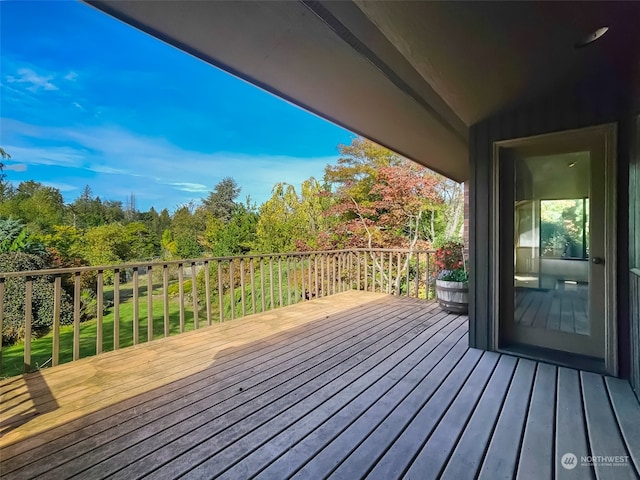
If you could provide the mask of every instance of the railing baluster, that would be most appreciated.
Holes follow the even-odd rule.
[[[184,277],[183,264],[179,262],[178,267],[178,271],[179,293],[179,330],[182,334],[185,330],[185,317],[184,294]]]
[[[283,298],[282,279],[283,281],[282,272],[282,258],[280,255],[278,258],[278,262],[279,292],[279,307],[283,307]]]
[[[364,251],[363,254],[364,259],[363,266],[363,289],[364,291],[368,291],[368,255],[367,251]]]
[[[318,254],[314,254],[314,275],[315,283],[314,281],[315,294],[315,298],[319,298],[319,286],[318,281],[319,283],[318,274]]]
[[[337,284],[336,263],[336,256],[335,252],[332,256],[332,271],[331,271],[333,279],[332,284],[332,294],[336,294],[337,290]]]
[[[153,325],[153,270],[150,264],[147,268],[147,341],[150,342],[152,341],[154,336]]]
[[[234,272],[235,268],[233,259],[229,261],[230,296],[230,311],[231,315],[230,316],[231,320],[235,319],[235,293]]]
[[[104,308],[103,301],[104,303],[103,290],[104,282],[102,270],[98,270],[96,291],[97,303],[96,335],[96,354],[102,353],[103,347],[103,312]],[[56,310],[54,305],[54,325],[56,322]],[[59,304],[57,315],[59,324]],[[54,299],[56,298],[55,285],[54,287]],[[56,335],[54,331],[54,338]]]
[[[133,331],[133,345],[137,345],[139,342],[139,282],[139,272],[137,267],[134,267],[133,270]]]
[[[426,297],[425,299],[429,300],[430,286],[430,254],[426,252],[426,269],[425,267],[426,275],[426,280],[425,285],[426,283]]]
[[[298,258],[294,255],[293,257],[292,255],[293,273],[294,290],[295,302],[293,303],[297,303],[299,299],[299,291],[297,277],[297,270]]]
[[[250,266],[250,290],[251,294],[252,314],[256,314],[256,302],[255,279],[255,273],[254,258],[250,256],[249,260]]]
[[[207,325],[211,325],[211,279],[209,276],[211,273],[209,269],[209,260],[204,260],[204,287],[205,303],[207,310]]]
[[[265,264],[264,257],[260,257],[260,282],[261,304],[261,312],[266,311],[266,300],[265,296],[266,292],[265,285],[265,272],[264,274]]]
[[[290,258],[287,254],[286,259],[286,267],[287,289],[287,305],[291,305],[292,301],[291,280]]]
[[[218,279],[218,291],[219,313],[219,322],[222,323],[224,322],[224,289],[222,268],[222,264],[220,260],[217,261]]]
[[[206,307],[207,325],[212,325],[211,297],[210,278],[210,263],[207,259],[204,262],[205,287],[205,299]]]
[[[321,295],[323,298],[326,294],[325,279],[325,268],[327,261],[327,254],[323,253],[324,254],[321,254],[320,262],[321,270]]]
[[[269,256],[269,267],[270,289],[270,309],[274,309],[275,307],[275,290],[273,262],[273,257]]]
[[[119,326],[120,320],[120,307],[119,309],[120,301],[120,270],[116,268],[114,271],[114,322],[113,326],[114,338],[113,340],[114,344],[113,346],[114,350],[119,349],[119,340],[120,330]]]
[[[397,267],[396,286],[396,290],[395,295],[396,295],[400,296],[401,294],[400,290],[401,282],[401,273],[402,275],[401,268],[401,252],[397,251]]]
[[[80,272],[75,272],[74,277],[74,320],[73,343],[73,360],[78,360],[80,357],[80,314],[81,302],[80,304],[81,296],[81,279]]]
[[[241,295],[241,309],[242,317],[246,316],[245,293],[245,287],[246,289],[245,280],[245,265],[244,260],[242,257],[240,260],[240,273],[241,281],[240,279]]]
[[[338,269],[337,276],[337,291],[338,293],[343,291],[343,275],[342,277],[343,254],[338,252],[337,257],[337,271]]]
[[[420,257],[419,252],[416,258],[416,262],[415,283],[415,297],[419,299],[419,292],[420,272]]]
[[[164,264],[163,267],[163,317],[164,337],[168,337],[170,334],[170,323],[169,300],[169,273],[168,264]]]
[[[197,276],[196,263],[191,261],[191,268],[192,290],[192,300],[193,316],[193,320],[194,330],[197,330],[199,327],[199,310],[197,288]]]
[[[23,369],[25,373],[29,372],[31,369],[31,347],[32,325],[32,303],[33,281],[32,277],[26,277],[25,292],[25,322],[24,345],[24,356]],[[74,343],[74,361],[75,357],[75,340]],[[75,331],[74,333],[74,341],[75,339]]]
[[[311,255],[312,254],[308,255],[308,264],[307,262],[308,268],[308,299],[311,300],[313,295],[312,288],[313,290],[312,277],[312,264]]]
[[[406,263],[406,296],[410,298],[410,285],[411,287],[410,280],[410,264],[412,253],[410,250],[407,254]]]
[[[59,354],[60,348],[59,344],[60,340],[60,326],[61,304],[61,294],[62,296],[61,280],[62,280],[60,275],[56,275],[54,279],[54,291],[53,326],[52,351],[52,366],[58,365],[59,361]],[[4,284],[3,280],[2,287]]]

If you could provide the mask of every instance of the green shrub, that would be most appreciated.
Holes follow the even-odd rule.
[[[25,294],[26,278],[21,276],[16,278],[7,278],[5,282],[4,309],[4,315],[2,329],[2,345],[10,345],[24,337],[25,323]],[[46,333],[53,323],[54,290],[53,276],[40,276],[33,279],[32,310],[32,330],[35,336]],[[0,272],[11,272],[44,269],[50,267],[44,259],[36,255],[17,252],[0,254]],[[63,289],[61,295],[61,304],[60,321],[62,325],[73,323],[73,306],[71,298]]]

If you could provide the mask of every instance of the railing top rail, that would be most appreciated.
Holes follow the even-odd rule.
[[[372,248],[352,248],[348,249],[327,250],[257,254],[217,257],[206,257],[191,259],[187,259],[158,261],[136,262],[112,265],[85,266],[12,272],[0,272],[0,281],[4,281],[6,278],[25,277],[72,274],[90,271],[95,271],[135,269],[173,265],[179,265],[221,261],[229,261],[237,259],[250,259],[301,256],[356,252],[373,252],[412,253],[434,253],[434,250],[414,249]]]

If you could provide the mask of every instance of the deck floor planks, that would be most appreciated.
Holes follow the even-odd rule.
[[[405,475],[406,478],[436,479],[440,477],[440,473],[444,467],[480,397],[499,361],[500,355],[494,352],[486,352],[461,390],[449,407],[447,411],[412,463]]]
[[[536,362],[520,358],[506,398],[502,408],[479,474],[479,479],[486,480],[513,479],[517,467],[521,441],[523,435],[526,419],[536,368]]]
[[[157,449],[167,449],[168,438],[172,439],[176,437],[184,442],[182,435],[193,430],[204,431],[202,424],[208,420],[219,423],[219,429],[224,429],[226,424],[250,414],[257,405],[256,399],[260,399],[264,404],[268,404],[278,398],[278,392],[271,387],[278,386],[277,381],[261,385],[264,391],[259,389],[257,397],[245,378],[243,382],[247,388],[240,392],[235,392],[231,397],[222,399],[222,403],[216,401],[216,396],[204,396],[199,403],[196,397],[186,409],[173,413],[170,409],[165,417],[159,414],[158,418],[138,429],[134,429],[119,437],[113,434],[106,444],[99,445],[94,451],[84,453],[75,463],[76,468],[93,465],[103,459],[104,463],[98,463],[87,475],[95,471],[98,476],[109,474],[120,469],[125,465],[121,452],[133,463],[149,454],[155,455],[143,459],[148,463],[155,464],[152,459],[166,455],[156,453]],[[294,371],[288,371],[284,366],[280,366],[278,376],[283,377],[292,377],[304,388],[308,382],[299,374],[315,370],[325,375],[333,364],[341,364],[360,348],[359,344],[347,337],[345,342],[339,342],[330,349],[305,355],[296,356],[288,362]],[[382,328],[371,335],[372,340],[384,338],[385,334],[401,334],[403,329],[397,327],[396,318],[406,310],[401,310],[389,313],[386,319],[382,314]],[[53,470],[42,478],[52,477],[66,472]],[[304,363],[305,358],[313,358],[318,365]],[[316,349],[323,350],[321,342]],[[177,441],[171,444],[175,448]],[[406,329],[412,328],[409,324]]]
[[[445,365],[454,366],[467,349],[466,329],[462,326],[458,328],[425,357],[407,376],[403,378],[386,394],[358,417],[342,423],[344,416],[336,416],[306,437],[277,459],[256,477],[266,480],[270,478],[287,478],[294,474],[299,478],[315,479],[330,472],[385,419],[404,401],[423,385],[427,381],[438,382],[444,380],[448,369],[437,367]]]
[[[190,378],[168,385],[164,395],[156,395],[152,392],[123,403],[118,411],[110,411],[110,416],[92,414],[90,419],[86,419],[81,430],[72,430],[74,422],[64,425],[64,430],[74,432],[65,436],[55,435],[56,430],[48,431],[38,438],[46,437],[50,442],[45,449],[40,449],[40,454],[44,455],[59,451],[64,447],[87,439],[87,436],[93,436],[115,425],[121,425],[127,421],[166,403],[173,399],[185,403],[185,393],[191,394],[205,380],[208,389],[210,383],[219,375],[229,376],[215,385],[220,389],[237,384],[239,380],[235,380],[236,375],[249,368],[253,368],[258,360],[266,356],[267,364],[278,365],[291,356],[296,356],[301,354],[296,345],[313,340],[326,331],[336,335],[344,334],[348,336],[350,332],[356,331],[362,334],[362,330],[356,330],[361,324],[370,323],[368,318],[363,318],[358,321],[354,320],[367,314],[366,310],[358,315],[346,318],[353,321],[342,324],[333,325],[334,321],[327,321],[329,330],[319,329],[317,325],[306,336],[304,331],[296,335],[290,340],[295,340],[275,348],[280,344],[271,342],[261,342],[259,346],[250,346],[242,348],[235,355],[242,354],[242,362],[234,361],[233,355],[226,355],[232,358],[225,363],[232,364],[230,368],[214,371],[208,371],[195,375],[196,379],[192,383]],[[138,405],[137,414],[126,406],[135,402],[144,402],[142,409]],[[33,450],[27,450],[15,461],[25,463],[28,459],[28,454]],[[20,456],[20,452],[14,452],[9,448],[4,451],[5,456]],[[376,310],[384,314],[385,308]],[[52,461],[60,460],[58,455]],[[266,365],[263,358],[261,365]],[[279,340],[283,334],[278,335]],[[179,403],[175,408],[180,408]],[[220,369],[220,363],[216,366]]]
[[[516,478],[536,480],[542,478],[552,478],[554,473],[554,451],[553,453],[556,385],[557,367],[540,362],[537,367],[522,443]]]
[[[91,409],[96,410],[105,403],[112,403],[152,389],[201,370],[203,364],[211,363],[198,354],[198,347],[203,348],[210,358],[214,358],[218,352],[265,336],[267,332],[276,333],[278,329],[269,325],[269,318],[279,318],[270,313],[260,315],[263,320],[262,328],[249,335],[238,333],[238,328],[247,323],[247,319],[237,320],[239,324],[231,328],[231,321],[214,330],[215,337],[206,344],[206,337],[210,327],[201,330],[154,342],[150,349],[140,345],[127,350],[132,361],[119,361],[123,355],[127,355],[126,349],[107,353],[101,356],[85,359],[41,372],[52,397],[58,402],[63,401],[68,407],[66,412],[57,409],[53,415],[40,415],[37,422],[31,422],[21,429],[22,434],[29,434],[31,430],[41,429],[72,420],[80,413],[85,413]],[[168,352],[180,357],[180,361],[166,364],[154,361]],[[319,304],[315,317],[322,316],[336,310],[325,300],[325,305]],[[277,326],[285,330],[291,327],[289,321],[290,313],[278,312],[282,323]],[[17,440],[13,433],[3,435],[0,445],[7,445]],[[297,324],[303,324],[315,315],[308,317],[299,314]],[[147,369],[135,369],[141,360],[146,364]],[[300,305],[303,311],[309,310],[308,302]],[[38,409],[46,412],[46,404],[40,404]],[[232,331],[231,339],[224,337],[228,330]],[[95,385],[98,371],[100,384]],[[346,304],[353,300],[345,297]],[[33,395],[37,395],[39,391],[33,389]],[[44,425],[48,420],[52,421],[49,425]],[[72,376],[69,369],[74,367]],[[186,349],[188,354],[181,354]],[[167,373],[174,373],[173,377]]]
[[[605,381],[609,394],[610,400],[624,440],[629,451],[629,455],[635,466],[636,473],[640,479],[640,403],[634,400],[634,395],[629,382],[611,377],[605,377]]]
[[[579,463],[581,456],[589,455],[589,450],[585,427],[585,421],[580,386],[579,371],[562,367],[558,367],[557,385],[555,438],[555,478],[559,480],[577,480],[593,478],[593,471],[589,468],[564,468],[561,463],[563,456],[567,454],[575,454]]]
[[[449,459],[443,472],[441,478],[455,480],[470,476],[475,476],[481,466],[485,451],[490,439],[517,365],[517,358],[509,356],[501,356],[498,365],[494,371],[468,423],[465,427],[461,437]]]
[[[294,478],[312,480],[321,475],[323,465],[330,466],[331,478],[356,478],[364,472],[369,472],[390,446],[399,438],[416,414],[421,411],[468,351],[468,347],[459,341],[449,354],[444,358],[448,361],[439,362],[428,376],[380,423],[375,428],[368,437],[355,448],[351,446],[351,452],[342,450],[341,455],[348,455],[344,461],[331,462],[331,454],[335,452],[331,445],[326,449],[327,453],[315,458],[296,474]],[[341,444],[348,444],[348,439],[340,436]]]
[[[475,349],[470,349],[456,366],[430,399],[415,416],[410,423],[379,460],[366,478],[373,479],[399,479],[410,465],[412,460],[418,453],[424,441],[437,425],[441,417],[445,414],[447,409],[476,367],[483,356],[483,352]]]
[[[398,382],[410,375],[420,360],[426,358],[435,347],[462,324],[452,322],[443,328],[439,325],[440,331],[424,332],[430,334],[425,342],[387,371],[373,379],[373,383],[359,390],[355,382],[332,397],[318,408],[307,414],[275,436],[270,436],[260,428],[251,434],[257,436],[261,444],[248,456],[218,477],[222,480],[233,480],[255,475],[267,465],[274,457],[284,453],[320,427],[325,426],[324,432],[329,435],[336,429],[349,424],[361,413],[386,396]],[[215,456],[188,474],[185,478],[199,478],[199,475],[215,471],[210,464],[216,462]],[[448,341],[453,344],[459,336]]]
[[[177,476],[189,471],[185,478],[201,478],[202,469],[206,469],[208,475],[217,475],[225,465],[232,465],[259,445],[262,438],[270,438],[307,415],[321,415],[335,407],[343,404],[356,393],[367,388],[378,379],[385,375],[394,362],[404,358],[429,337],[428,328],[421,326],[396,335],[387,335],[385,339],[386,344],[379,342],[383,347],[365,355],[357,355],[335,367],[327,375],[327,381],[316,387],[310,380],[298,392],[294,391],[287,394],[293,401],[274,409],[275,415],[267,415],[262,411],[251,417],[246,417],[236,422],[210,442],[208,438],[199,440],[195,448],[179,457],[163,472],[156,477],[152,475],[148,478],[161,478],[166,473]],[[205,466],[188,471],[205,459]],[[127,474],[120,478],[130,478]],[[386,362],[379,362],[384,358]],[[114,480],[121,477],[115,476]]]
[[[582,391],[589,441],[591,450],[599,455],[614,456],[628,456],[628,451],[611,407],[603,376],[588,372],[581,372]],[[609,466],[597,461],[594,466],[597,480],[615,480],[637,479],[632,467],[628,468]]]
[[[426,478],[430,477],[469,478],[480,465],[479,478],[565,478],[638,478],[639,421],[640,405],[626,381],[468,348],[464,318],[443,314],[433,303],[378,294],[376,298],[356,292],[324,299],[330,306],[308,302],[276,311],[268,326],[252,331],[253,339],[225,349],[214,345],[209,353],[204,344],[216,342],[208,327],[195,333],[189,342],[177,337],[119,351],[110,366],[108,353],[94,361],[93,368],[107,372],[128,355],[162,346],[162,355],[190,356],[188,346],[193,343],[209,368],[116,402],[118,395],[83,393],[107,404],[49,430],[33,432],[39,418],[32,419],[33,425],[18,425],[12,434],[25,436],[22,441],[3,447],[0,470],[3,479],[48,478],[64,480],[77,472],[76,478],[135,478],[146,473],[152,478],[210,478],[223,471],[231,478],[338,478]],[[617,467],[602,465],[563,471],[558,462],[564,449],[573,448],[580,461],[579,445],[587,446],[589,455],[629,455],[630,463]],[[184,449],[174,453],[172,431],[201,431],[204,435],[191,436]],[[69,382],[59,398],[61,412],[72,405],[79,385]],[[60,385],[69,365],[43,372],[43,378],[56,378]],[[134,385],[140,374],[123,370],[123,385]],[[3,392],[20,392],[16,381],[0,382]],[[139,430],[145,431],[135,444],[129,444]],[[162,361],[150,357],[154,370]]]

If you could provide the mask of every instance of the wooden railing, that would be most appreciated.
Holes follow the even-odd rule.
[[[433,298],[434,270],[431,252],[387,249],[368,250],[355,249],[193,259],[103,266],[0,273],[0,329],[4,334],[13,329],[23,340],[0,349],[0,375],[7,376],[58,364],[195,329],[216,323],[354,289],[423,298]],[[16,295],[25,300],[17,308],[14,300],[11,311],[7,311],[7,295]]]

